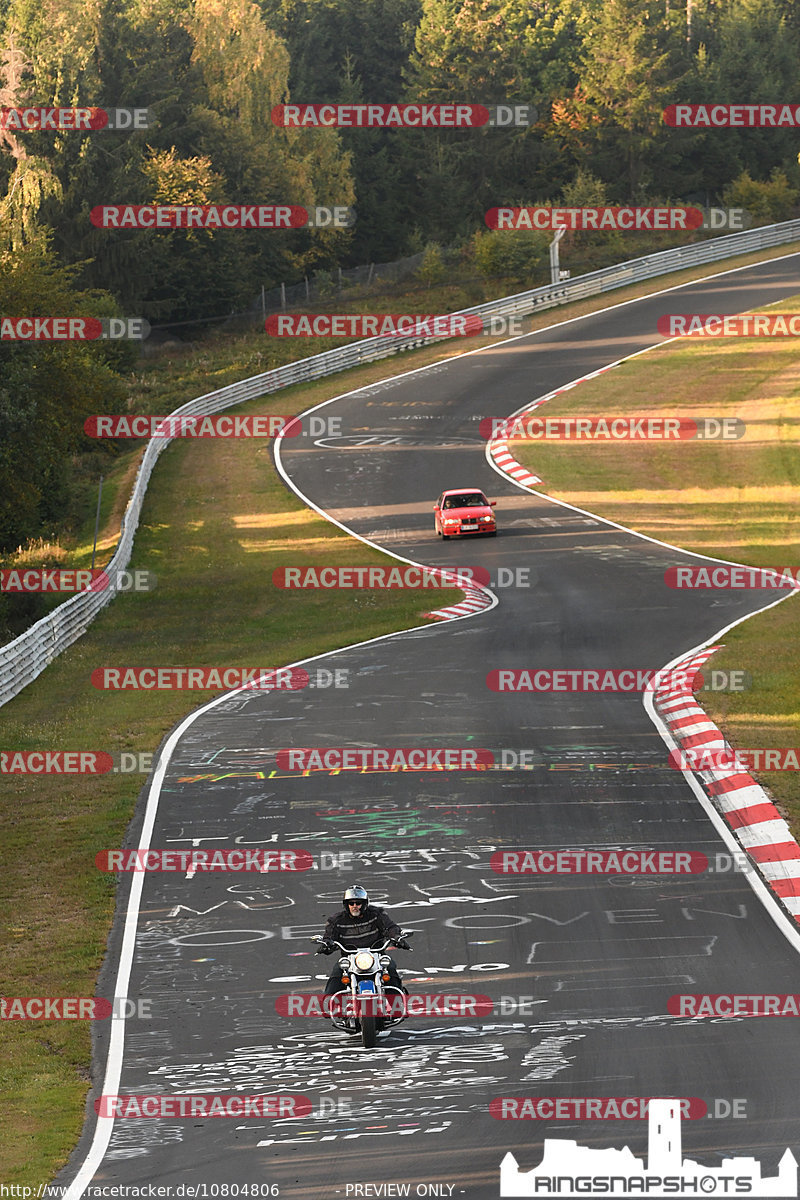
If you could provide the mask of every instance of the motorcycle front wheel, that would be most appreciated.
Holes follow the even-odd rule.
[[[365,1048],[369,1048],[374,1047],[376,1040],[376,1019],[374,1015],[362,1015],[360,1019],[362,1043]]]

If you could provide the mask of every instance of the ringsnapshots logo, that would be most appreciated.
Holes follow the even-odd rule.
[[[404,589],[415,590],[472,589],[485,586],[494,589],[503,589],[513,587],[530,589],[530,567],[498,567],[492,572],[480,566],[458,566],[443,568],[408,566],[364,566],[332,567],[288,566],[275,569],[272,574],[273,586],[286,590],[385,590]]]
[[[537,121],[537,109],[531,104],[511,104],[487,105],[468,103],[412,103],[307,104],[281,104],[272,108],[271,118],[274,125],[284,128],[361,128],[448,129],[528,127]]]
[[[746,432],[745,423],[738,418],[625,416],[573,417],[546,418],[527,414],[508,418],[482,418],[479,424],[479,435],[486,440],[523,441],[585,442],[739,440]]]
[[[67,131],[90,132],[105,130],[134,132],[151,128],[155,123],[151,111],[146,108],[120,108],[78,107],[72,108],[43,106],[35,107],[0,108],[0,128],[14,132],[44,131],[61,132]]]
[[[143,318],[36,317],[6,317],[0,317],[0,341],[48,341],[143,340],[148,337],[151,329],[149,322]]]
[[[648,1151],[646,1160],[635,1157],[627,1146],[620,1150],[581,1146],[575,1140],[545,1139],[541,1163],[532,1169],[521,1171],[514,1153],[507,1152],[500,1163],[500,1198],[602,1195],[608,1200],[621,1200],[630,1196],[666,1197],[712,1195],[722,1196],[737,1195],[777,1198],[797,1196],[797,1161],[788,1149],[781,1158],[777,1177],[763,1177],[760,1163],[753,1157],[726,1156],[720,1165],[708,1167],[683,1156],[681,1135],[682,1101],[676,1098],[653,1098],[648,1102]]]
[[[92,686],[100,690],[218,690],[295,691],[309,686],[309,673],[302,668],[284,668],[272,669],[237,667],[220,668],[168,667],[97,667],[90,675]]]
[[[657,321],[657,332],[668,337],[720,338],[725,337],[756,338],[761,337],[800,337],[800,313],[776,313],[772,314],[758,313],[722,314],[696,313],[671,313],[662,315]]]
[[[0,774],[95,775],[106,774],[114,769],[114,760],[111,754],[103,751],[70,751],[42,750],[28,751],[2,750],[0,754]]]
[[[87,568],[64,569],[60,568],[38,569],[23,569],[14,568],[0,570],[0,592],[12,594],[19,593],[55,593],[98,592],[110,589],[116,592],[146,592],[154,590],[157,584],[157,577],[153,572],[143,569],[128,571]]]
[[[98,229],[190,230],[248,230],[319,228],[348,229],[355,224],[355,210],[349,206],[316,206],[310,209],[296,205],[254,205],[250,204],[184,205],[121,205],[97,205],[90,212],[90,222]]]

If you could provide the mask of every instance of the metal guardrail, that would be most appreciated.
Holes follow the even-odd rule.
[[[64,650],[74,643],[115,595],[117,576],[127,568],[149,478],[157,460],[172,438],[159,436],[148,442],[122,522],[120,538],[113,555],[105,569],[111,581],[107,590],[77,593],[0,650],[0,707],[16,696]],[[523,316],[681,269],[779,245],[800,239],[800,219],[710,239],[644,256],[554,285],[541,287],[461,311],[458,315]],[[298,383],[311,381],[415,347],[447,340],[446,336],[400,338],[393,336],[366,339],[289,364],[191,400],[170,415],[207,415]]]

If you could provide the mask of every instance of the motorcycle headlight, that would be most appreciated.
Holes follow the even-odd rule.
[[[373,954],[366,952],[359,952],[355,958],[355,965],[359,971],[370,971],[373,967]]]

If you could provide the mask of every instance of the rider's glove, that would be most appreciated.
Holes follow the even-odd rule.
[[[402,938],[395,941],[394,944],[397,947],[406,950],[410,950],[411,948],[409,944],[405,938]]]
[[[320,945],[316,952],[317,955],[323,954],[325,955],[329,955],[334,952],[335,948],[327,944],[322,944],[324,945]]]

